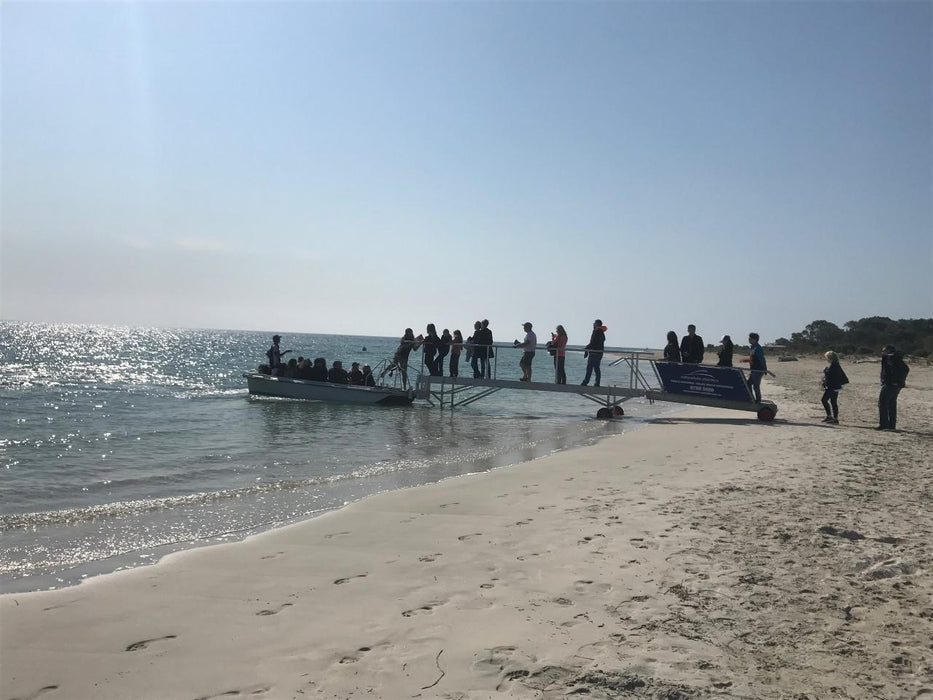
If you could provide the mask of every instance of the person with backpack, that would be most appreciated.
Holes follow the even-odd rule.
[[[837,352],[829,351],[823,355],[829,364],[824,368],[822,384],[824,391],[821,402],[826,412],[826,417],[823,422],[834,424],[838,424],[838,394],[842,387],[850,381],[839,363]]]
[[[879,413],[879,425],[874,429],[879,430],[896,431],[897,415],[897,400],[899,392],[905,386],[909,369],[902,356],[893,345],[886,345],[882,351],[880,378],[881,388],[878,401]]]

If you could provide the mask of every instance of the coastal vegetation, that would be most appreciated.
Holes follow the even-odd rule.
[[[792,333],[790,339],[780,338],[773,343],[796,353],[820,352],[831,349],[844,354],[877,354],[884,345],[891,344],[905,354],[920,357],[930,357],[933,353],[933,318],[923,319],[904,319],[896,320],[886,317],[875,316],[845,323],[842,328],[827,320],[814,320],[801,331]]]

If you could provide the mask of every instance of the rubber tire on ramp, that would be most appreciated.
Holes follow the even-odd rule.
[[[622,407],[617,405],[612,408],[612,412],[614,417],[620,417],[624,416],[624,411]]]
[[[769,422],[774,420],[776,413],[772,407],[768,406],[761,406],[757,413],[758,420],[764,422]]]
[[[598,410],[596,415],[597,419],[604,420],[608,420],[612,418],[612,411],[607,407],[603,407]]]

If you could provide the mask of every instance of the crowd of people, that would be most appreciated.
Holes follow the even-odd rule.
[[[427,324],[425,334],[416,335],[407,327],[391,360],[380,374],[380,379],[390,372],[399,372],[404,388],[408,388],[408,365],[411,352],[422,349],[424,365],[431,376],[443,376],[445,358],[449,376],[459,377],[460,359],[463,354],[475,378],[491,378],[492,368],[490,360],[494,357],[493,336],[488,319],[474,322],[473,334],[465,340],[459,328],[451,332],[445,328],[439,336],[434,323]],[[268,364],[259,366],[261,372],[284,377],[362,386],[376,386],[376,380],[370,365],[353,362],[349,371],[344,369],[341,361],[335,359],[329,369],[324,358],[311,359],[300,357],[283,362],[283,357],[293,351],[280,349],[280,336],[274,334],[272,347],[267,351]],[[882,349],[880,384],[878,430],[896,430],[898,394],[905,385],[909,368],[894,346],[888,345]],[[825,423],[839,424],[838,394],[848,380],[835,351],[827,351],[824,356],[828,364],[823,371],[821,403],[826,413]],[[695,325],[689,324],[685,335],[679,341],[675,331],[668,331],[662,361],[701,365],[707,349],[702,337],[697,334]],[[595,319],[590,339],[583,352],[587,362],[582,386],[588,386],[592,378],[596,387],[600,386],[606,327],[600,319]],[[748,335],[749,355],[739,361],[749,363],[748,389],[756,402],[761,403],[761,382],[764,374],[770,374],[758,333],[753,332]],[[531,381],[538,341],[531,322],[524,322],[524,339],[514,339],[513,347],[523,349],[519,365],[522,374],[519,381]],[[553,358],[556,384],[566,384],[565,360],[568,337],[563,325],[558,324],[545,348]],[[722,335],[717,353],[716,367],[733,367],[734,344],[729,335]]]
[[[266,352],[268,364],[260,365],[260,373],[289,378],[362,386],[376,386],[375,378],[369,364],[352,363],[349,371],[344,368],[341,360],[334,360],[328,369],[326,358],[315,358],[312,362],[310,358],[299,357],[283,361],[283,356],[293,351],[280,349],[281,336],[274,334],[271,348]]]

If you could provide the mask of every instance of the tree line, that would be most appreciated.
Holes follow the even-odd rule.
[[[933,356],[933,319],[904,319],[896,320],[886,317],[875,316],[845,323],[842,328],[827,320],[816,320],[807,325],[802,331],[791,334],[791,339],[780,338],[775,341],[775,345],[781,345],[794,352],[821,352],[832,349],[839,353],[877,355],[884,345],[891,344],[905,354],[920,357]]]

